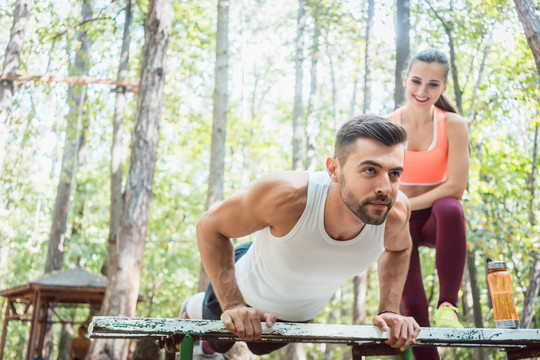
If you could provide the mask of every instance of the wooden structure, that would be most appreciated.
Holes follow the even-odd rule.
[[[201,320],[135,318],[98,316],[93,319],[89,328],[90,338],[153,338],[158,339],[169,348],[177,346],[181,342],[185,347],[185,338],[197,339],[238,340],[237,336],[229,332],[221,321]],[[272,328],[268,328],[263,324],[263,335],[259,341],[266,342],[338,343],[353,346],[353,359],[359,359],[367,355],[389,355],[399,353],[384,343],[390,333],[380,331],[377,327],[364,325],[343,325],[288,323],[276,323]],[[441,328],[422,328],[414,346],[465,347],[484,347],[499,348],[506,351],[509,359],[519,359],[540,356],[540,329],[505,329],[471,328],[463,329]],[[193,349],[181,349],[187,356],[181,355],[181,360],[188,359]],[[193,343],[190,339],[187,344]]]
[[[7,336],[8,323],[12,320],[29,321],[30,327],[25,360],[32,360],[35,355],[42,353],[45,331],[48,321],[48,313],[50,309],[54,312],[54,304],[88,304],[98,311],[101,306],[107,284],[106,278],[100,275],[93,274],[79,267],[46,274],[40,278],[0,291],[0,296],[7,297],[7,301],[0,343],[0,360],[2,360]],[[144,299],[139,296],[139,301]]]

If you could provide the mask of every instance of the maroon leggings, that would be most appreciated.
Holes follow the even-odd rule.
[[[439,302],[447,301],[453,304],[457,304],[458,296],[463,274],[466,258],[466,241],[464,212],[458,199],[448,197],[437,200],[432,208],[412,211],[410,222],[410,229],[413,245],[408,273],[403,293],[401,304],[405,315],[414,317],[421,327],[430,327],[428,307],[428,302],[424,287],[418,250],[419,246],[426,246],[435,249],[435,263],[439,280]],[[440,359],[436,347],[413,347],[414,358],[423,360]]]

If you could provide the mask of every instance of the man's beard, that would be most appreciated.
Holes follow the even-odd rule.
[[[378,195],[368,198],[360,203],[349,190],[345,183],[340,187],[340,194],[342,199],[345,204],[360,220],[366,224],[379,225],[385,221],[388,213],[392,207],[394,202],[388,195]],[[368,208],[370,202],[385,202],[387,207],[385,211],[382,211],[380,215],[371,215]]]

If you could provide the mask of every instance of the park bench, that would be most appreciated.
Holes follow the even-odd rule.
[[[193,350],[193,340],[203,339],[226,340],[239,340],[236,336],[228,331],[221,321],[205,320],[189,320],[173,318],[139,318],[95,316],[89,327],[89,338],[120,338],[129,339],[154,338],[170,351],[174,351],[180,343],[180,360],[191,359]],[[293,342],[347,344],[352,347],[353,359],[358,360],[364,356],[381,355],[396,355],[400,352],[383,343],[388,337],[388,333],[380,331],[376,326],[362,325],[316,324],[294,323],[276,323],[272,328],[268,328],[263,323],[263,334],[259,342]],[[456,329],[446,328],[422,328],[414,346],[463,347],[496,348],[506,351],[508,359],[522,359],[540,356],[540,329],[509,329],[475,328]],[[403,358],[412,358],[410,350],[402,354]]]

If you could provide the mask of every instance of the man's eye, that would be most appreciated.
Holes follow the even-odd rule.
[[[364,173],[365,172],[370,174],[375,173],[375,169],[371,168],[368,168],[364,169]]]
[[[391,175],[390,176],[398,178],[400,178],[401,174],[400,172],[393,172],[389,174]]]

